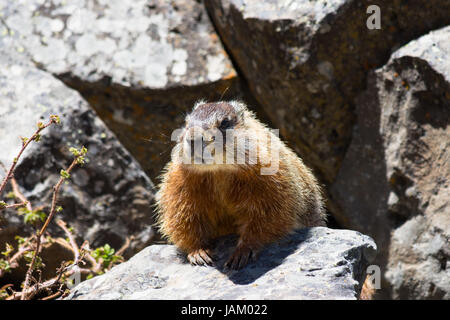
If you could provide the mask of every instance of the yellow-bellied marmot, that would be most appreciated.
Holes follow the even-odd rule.
[[[250,258],[255,258],[259,249],[298,228],[324,225],[326,217],[321,190],[316,179],[298,156],[289,148],[268,128],[257,120],[255,116],[243,103],[235,101],[208,103],[200,101],[186,118],[186,122],[178,136],[178,142],[173,151],[171,161],[166,166],[157,196],[158,224],[162,234],[186,253],[189,261],[194,264],[213,264],[210,240],[226,234],[235,233],[239,234],[239,240],[234,252],[226,263],[227,268],[238,269],[246,265]],[[210,158],[204,156],[206,152]]]

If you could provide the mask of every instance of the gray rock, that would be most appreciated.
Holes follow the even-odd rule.
[[[116,249],[123,245],[126,237],[135,234],[139,234],[132,243],[127,254],[130,255],[148,245],[154,234],[151,225],[153,221],[152,215],[153,185],[137,163],[77,92],[66,87],[63,83],[47,73],[36,68],[21,54],[0,49],[0,159],[8,168],[22,146],[19,136],[28,137],[36,130],[38,121],[47,122],[52,113],[60,116],[62,125],[48,127],[42,134],[42,142],[32,143],[19,162],[15,176],[25,195],[34,205],[34,210],[42,205],[44,211],[49,212],[53,187],[60,177],[60,170],[67,168],[74,158],[68,148],[72,146],[78,148],[85,146],[88,150],[88,164],[74,169],[69,183],[62,186],[58,203],[65,209],[58,216],[74,228],[79,244],[86,239],[94,247],[108,243]],[[1,222],[0,231],[0,249],[3,250],[5,242],[15,243],[13,236],[17,234],[23,235],[31,230],[24,228],[23,219],[13,211],[7,212],[3,211],[4,218]],[[54,236],[65,236],[61,229],[53,223],[49,228]],[[0,181],[6,174],[0,169]]]
[[[389,251],[389,260],[385,275],[387,280],[392,287],[392,297],[395,299],[450,299],[450,266],[449,262],[450,252],[450,224],[449,211],[434,212],[428,216],[419,215],[412,218],[394,231],[391,238],[391,245]]]
[[[303,229],[268,247],[261,252],[256,262],[252,262],[240,271],[224,271],[222,267],[229,255],[236,241],[236,237],[230,236],[219,239],[215,250],[218,267],[191,266],[173,245],[154,245],[146,248],[128,261],[113,268],[105,274],[83,282],[73,289],[67,299],[356,299],[359,294],[367,265],[376,255],[376,247],[372,239],[357,232],[346,230],[334,230],[322,227]]]
[[[3,27],[2,42],[13,45],[17,50],[26,52],[33,61],[49,72],[60,75],[69,73],[71,77],[94,83],[107,77],[111,83],[136,88],[140,87],[158,89],[182,85],[194,86],[214,82],[235,72],[223,49],[210,24],[206,13],[200,4],[194,1],[177,1],[176,5],[165,1],[153,0],[103,1],[85,0],[51,1],[32,0],[24,2],[1,0],[0,4]]]
[[[170,157],[171,132],[180,126],[186,112],[200,99],[218,100],[223,94],[225,98],[244,97],[245,88],[238,77],[214,30],[203,5],[197,1],[185,0],[170,1],[160,0],[122,0],[108,1],[86,0],[52,1],[31,0],[25,2],[0,0],[0,46],[8,46],[19,52],[27,54],[36,65],[61,79],[68,85],[81,93],[129,151],[135,157],[152,179],[159,175],[161,170]]]
[[[427,34],[401,48],[393,54],[386,66],[377,70],[369,76],[368,89],[358,100],[357,106],[358,119],[351,144],[332,190],[333,197],[347,217],[349,226],[372,236],[380,248],[378,258],[386,273],[384,287],[390,297],[415,299],[436,298],[450,298],[450,272],[446,265],[450,254],[450,209],[449,188],[450,166],[450,26]]]
[[[286,1],[212,0],[205,3],[219,33],[242,74],[249,83],[250,89],[283,137],[288,140],[309,165],[313,166],[324,182],[331,183],[337,174],[351,138],[351,129],[354,122],[354,99],[364,88],[368,70],[384,64],[392,50],[430,30],[450,24],[450,2],[422,0],[405,3],[400,1],[384,0],[375,2],[381,9],[381,30],[369,30],[366,25],[368,7],[375,3],[370,0],[306,0]],[[345,226],[346,218],[337,210],[332,214]]]

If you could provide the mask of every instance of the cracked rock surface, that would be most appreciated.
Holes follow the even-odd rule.
[[[243,299],[356,299],[359,294],[367,266],[376,254],[376,246],[372,239],[357,232],[346,230],[334,230],[323,227],[301,229],[277,243],[270,245],[261,252],[257,261],[249,263],[244,269],[237,271],[225,271],[221,268],[231,252],[236,241],[235,237],[229,236],[217,240],[215,251],[217,267],[192,266],[187,263],[183,255],[172,245],[152,245],[143,250],[128,261],[113,268],[105,274],[83,282],[73,289],[67,299]]]
[[[88,150],[88,162],[82,167],[76,167],[71,175],[70,182],[62,185],[58,203],[64,209],[58,216],[74,228],[79,243],[87,239],[94,248],[107,243],[117,249],[123,245],[127,236],[136,234],[126,255],[130,255],[149,244],[155,234],[151,226],[152,219],[153,184],[127,150],[120,144],[115,136],[105,125],[77,92],[66,87],[62,82],[51,75],[34,67],[25,56],[6,50],[0,50],[0,128],[1,146],[0,159],[8,168],[19,151],[22,143],[19,136],[30,137],[36,130],[38,121],[46,123],[52,114],[60,115],[61,125],[49,127],[42,132],[42,140],[29,146],[20,160],[15,173],[15,177],[23,193],[34,206],[34,210],[42,205],[45,212],[49,212],[53,188],[60,176],[60,170],[68,167],[74,158],[69,151],[70,147],[80,148],[84,145]],[[5,211],[0,222],[0,244],[16,242],[14,235],[32,234],[33,229],[24,225],[23,218],[13,211]],[[53,224],[49,227],[53,235],[66,237],[60,228]],[[4,172],[0,169],[0,179],[3,180]]]
[[[331,188],[334,198],[346,213],[351,227],[370,235],[376,240],[380,249],[378,258],[386,273],[384,288],[390,288],[392,298],[415,299],[450,299],[450,270],[447,265],[450,254],[450,165],[450,27],[445,27],[425,35],[394,52],[386,65],[370,74],[367,91],[358,98],[357,108],[358,120],[353,135],[353,139],[335,183]]]
[[[333,183],[351,139],[351,129],[354,122],[354,99],[364,88],[368,71],[385,63],[392,51],[411,40],[429,31],[450,24],[450,2],[422,0],[408,2],[388,0],[377,1],[381,14],[381,29],[368,30],[366,21],[369,16],[366,11],[369,6],[375,4],[370,0],[300,0],[292,1],[212,0],[205,4],[224,43],[248,83],[253,94],[280,133],[315,171],[325,183]],[[337,210],[333,213],[344,226],[347,218]]]
[[[185,113],[191,109],[196,101],[202,98],[211,100],[245,98],[246,88],[238,76],[215,31],[201,2],[189,0],[168,1],[164,0],[67,0],[24,0],[14,1],[0,0],[0,45],[18,53],[27,55],[38,67],[61,79],[69,86],[79,91],[152,179],[158,176],[165,163],[170,159],[171,133],[183,123]]]
[[[175,6],[166,1],[80,0],[46,0],[7,1],[1,0],[0,11],[4,17],[2,25],[3,32],[1,41],[12,44],[16,50],[26,52],[33,61],[49,72],[57,75],[66,74],[92,83],[107,77],[112,83],[133,87],[162,88],[175,85],[198,85],[218,80],[234,71],[214,32],[203,7],[195,1],[178,1]]]

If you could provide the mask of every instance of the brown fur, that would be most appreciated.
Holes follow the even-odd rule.
[[[369,276],[366,276],[366,278],[363,284],[360,295],[359,299],[362,300],[374,300],[375,293],[375,289],[373,285]]]
[[[261,163],[237,165],[197,165],[169,162],[162,176],[162,183],[157,194],[158,222],[161,231],[169,240],[188,253],[188,259],[195,264],[211,263],[210,240],[229,233],[235,233],[239,235],[238,245],[227,265],[233,268],[239,268],[245,265],[251,256],[255,257],[256,252],[263,246],[280,238],[297,228],[324,225],[325,216],[321,191],[316,179],[299,157],[280,140],[272,134],[271,138],[279,145],[279,171],[273,175],[260,175]],[[218,124],[222,118],[228,117],[234,128],[244,128],[254,130],[258,135],[267,134],[268,130],[242,103],[234,102],[223,102],[207,104],[199,103],[187,118],[186,129],[193,123],[205,127],[210,127]],[[258,154],[270,157],[270,150],[258,148]],[[183,135],[177,146],[182,149]]]

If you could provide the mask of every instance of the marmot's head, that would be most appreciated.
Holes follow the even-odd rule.
[[[172,153],[172,160],[176,162],[185,164],[187,167],[202,170],[213,170],[221,168],[232,168],[236,161],[236,154],[246,154],[246,145],[248,148],[248,143],[240,144],[236,142],[246,138],[243,136],[247,133],[246,118],[253,116],[243,103],[235,101],[225,102],[223,101],[208,103],[201,101],[196,103],[191,113],[186,116],[185,125],[182,129],[177,132],[177,144]],[[227,149],[229,154],[227,159]],[[230,157],[234,157],[232,161]]]

